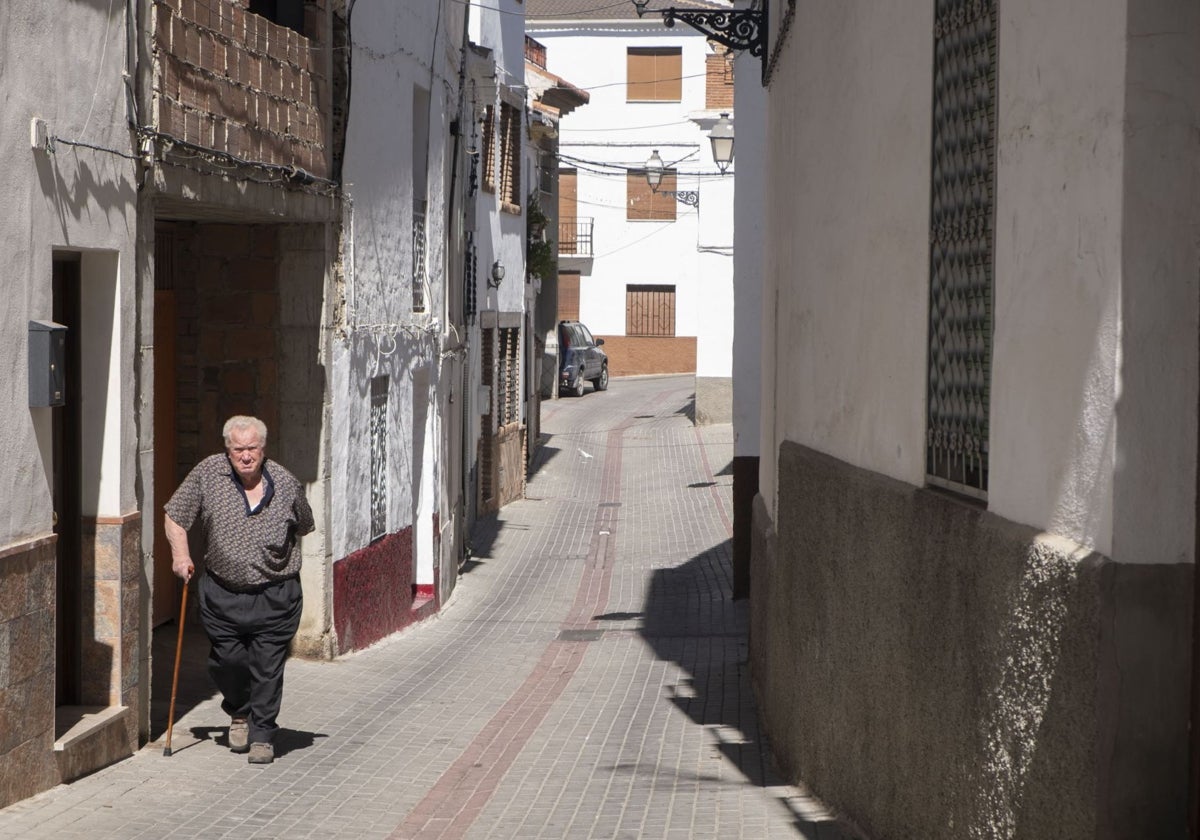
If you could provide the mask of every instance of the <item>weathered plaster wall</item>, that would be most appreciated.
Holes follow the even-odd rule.
[[[1186,819],[1191,567],[1184,564],[1117,564],[1072,542],[1038,533],[942,495],[862,470],[793,443],[784,443],[780,460],[779,520],[774,524],[762,503],[757,506],[752,591],[751,665],[768,733],[789,778],[800,779],[876,837],[969,838],[1102,838],[1183,836]]]
[[[764,288],[765,211],[763,201],[767,188],[766,142],[767,134],[766,92],[760,82],[761,62],[741,52],[734,61],[737,108],[735,124],[735,152],[736,186],[734,197],[734,313],[732,351],[734,457],[751,457],[760,455],[763,381],[766,374],[762,354],[765,301]]]
[[[5,118],[0,125],[0,157],[6,171],[5,212],[0,218],[0,259],[4,304],[0,311],[0,448],[6,453],[0,468],[0,486],[7,488],[0,517],[0,756],[0,805],[26,797],[63,780],[55,757],[57,601],[54,478],[56,468],[78,469],[79,480],[64,489],[80,496],[79,521],[61,521],[64,531],[81,531],[81,553],[103,555],[105,569],[80,566],[84,612],[68,648],[90,659],[79,686],[68,686],[65,703],[127,704],[132,710],[109,729],[111,753],[102,748],[94,757],[101,764],[129,754],[136,745],[140,693],[138,628],[140,575],[138,517],[135,345],[134,249],[138,168],[132,160],[124,74],[128,69],[126,4],[55,4],[15,0],[0,5],[0,76],[3,80]],[[68,326],[80,350],[79,368],[68,367],[65,375],[81,386],[75,405],[81,417],[79,463],[54,463],[52,435],[57,409],[29,407],[29,320],[55,320],[54,257],[74,262],[78,275],[63,291],[80,299],[80,313]],[[31,148],[31,119],[44,119],[48,143]],[[98,520],[109,524],[103,541],[95,539]]]
[[[1113,497],[1113,557],[1126,562],[1194,562],[1197,400],[1200,277],[1200,162],[1196,141],[1200,123],[1200,55],[1194,47],[1200,39],[1200,7],[1186,0],[1132,0],[1128,4],[1125,93],[1124,156],[1121,275],[1121,363],[1119,395],[1115,410],[1116,458]]]
[[[1106,553],[1111,552],[1111,499],[1116,437],[1113,412],[1118,396],[1117,373],[1120,320],[1123,113],[1124,99],[1125,1],[1112,1],[1085,5],[1020,2],[1000,5],[994,329],[991,405],[991,467],[989,509],[1010,519],[1069,536]]]
[[[452,14],[438,26],[438,2],[365,5],[356,8],[352,23],[356,48],[344,174],[350,199],[346,288],[346,323],[333,338],[333,393],[340,396],[333,406],[332,467],[332,548],[334,559],[346,556],[370,543],[370,379],[384,374],[390,377],[387,444],[389,481],[388,532],[394,532],[412,525],[414,488],[413,437],[414,399],[429,399],[412,391],[413,376],[435,358],[445,302],[446,249],[445,205],[448,180],[442,176],[450,149],[448,124],[454,105],[452,89],[457,83],[446,50],[429,48],[428,39],[438,28],[441,47],[457,36]],[[414,88],[428,90],[430,102],[427,176],[425,312],[413,311]]]
[[[6,211],[0,219],[0,261],[5,267],[6,306],[0,324],[0,399],[6,421],[0,424],[0,445],[9,455],[0,466],[0,485],[19,488],[0,513],[0,546],[51,531],[49,436],[52,410],[28,408],[28,320],[52,320],[51,272],[54,248],[85,252],[81,269],[88,292],[107,298],[107,318],[91,321],[92,336],[109,353],[100,367],[111,391],[92,395],[91,416],[104,416],[104,434],[92,434],[87,453],[94,466],[85,496],[99,514],[118,515],[136,507],[135,458],[123,456],[134,451],[135,430],[130,407],[134,404],[133,347],[134,298],[132,278],[135,225],[136,171],[134,163],[111,152],[58,143],[53,154],[30,149],[30,119],[44,118],[50,134],[65,141],[82,142],[125,153],[130,151],[122,76],[125,66],[125,7],[71,4],[67,9],[21,0],[0,7],[0,72],[5,80],[5,119],[0,126],[0,159],[7,163]],[[46,62],[45,55],[73,55],[71,62]]]
[[[772,744],[789,771],[878,836],[1015,838],[1181,836],[1185,830],[1197,419],[1197,159],[1196,8],[1181,0],[1046,4],[1014,0],[999,7],[994,330],[991,390],[991,472],[985,511],[924,488],[932,3],[922,13],[861,2],[799,6],[778,73],[791,82],[769,89],[765,375],[763,499],[755,510],[751,658]]]
[[[785,83],[772,85],[768,92],[767,273],[779,296],[765,303],[774,343],[764,350],[775,366],[773,433],[762,449],[773,454],[784,439],[800,442],[845,460],[918,485],[924,481],[924,412],[928,285],[930,113],[933,7],[852,1],[835,4],[799,6],[777,74]],[[769,470],[764,472],[763,492],[774,494]]]
[[[338,652],[358,647],[402,626],[397,609],[408,617],[414,583],[437,578],[432,561],[437,544],[433,526],[448,489],[441,475],[443,449],[427,437],[440,428],[439,405],[431,396],[442,386],[441,346],[447,307],[448,260],[446,223],[452,141],[449,125],[457,110],[458,40],[465,10],[431,0],[400,4],[359,4],[352,19],[353,72],[343,176],[348,197],[344,230],[345,307],[330,336],[331,405],[326,408],[330,429],[328,493],[331,597],[328,602]],[[371,516],[372,484],[371,382],[382,375],[389,379],[382,466],[386,516],[382,533],[373,533]],[[417,257],[416,214],[424,209],[424,264]],[[388,605],[378,602],[389,591]]]
[[[1197,167],[1193,141],[1200,94],[1190,71],[1197,13],[1187,2],[1107,2],[1085,6],[1008,2],[999,6],[995,280],[988,508],[1003,517],[1060,534],[1130,562],[1187,562],[1192,552],[1192,472],[1176,468],[1195,454],[1197,295]],[[778,288],[778,306],[767,303],[766,356],[776,365],[773,418],[763,418],[768,450],[789,439],[916,485],[924,483],[930,110],[932,23],[928,17],[852,1],[835,7],[800,9],[778,72],[800,82],[770,88],[768,216],[768,296]],[[772,466],[764,465],[763,488],[770,507],[774,497]]]

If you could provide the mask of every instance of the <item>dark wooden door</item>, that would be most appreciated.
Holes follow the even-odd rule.
[[[81,304],[80,263],[77,255],[54,259],[52,268],[53,320],[67,327],[64,372],[64,405],[52,409],[52,487],[54,511],[54,530],[56,534],[56,666],[55,705],[71,705],[80,702],[81,682],[82,585],[81,530],[82,501],[81,492],[82,481],[81,458],[82,448],[80,356]]]
[[[154,627],[175,617],[177,594],[177,579],[172,572],[170,551],[163,525],[163,508],[177,485],[176,464],[177,460],[176,439],[176,310],[175,293],[171,290],[156,290],[154,316],[154,502],[150,513],[154,522],[154,567],[152,618]]]

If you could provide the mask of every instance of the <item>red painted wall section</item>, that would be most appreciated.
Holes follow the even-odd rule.
[[[333,603],[335,628],[341,653],[362,649],[436,612],[437,601],[421,599],[414,607],[415,589],[413,574],[413,533],[411,527],[383,538],[333,564]]]

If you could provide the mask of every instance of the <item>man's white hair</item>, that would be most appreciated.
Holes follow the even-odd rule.
[[[257,433],[260,445],[265,448],[267,441],[267,426],[263,421],[255,417],[242,415],[237,415],[229,418],[225,423],[223,429],[223,437],[226,448],[232,445],[231,434],[234,430],[252,429]]]

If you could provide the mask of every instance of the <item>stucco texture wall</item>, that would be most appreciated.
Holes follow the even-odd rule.
[[[0,160],[6,161],[5,213],[0,214],[0,255],[5,303],[0,325],[0,446],[7,455],[0,464],[0,486],[13,488],[0,515],[0,547],[45,535],[52,530],[50,435],[53,409],[28,407],[28,321],[53,319],[52,266],[55,249],[83,252],[81,270],[87,302],[97,304],[85,312],[88,330],[72,325],[86,341],[98,374],[87,383],[86,415],[97,421],[86,432],[85,512],[117,516],[136,508],[135,465],[136,432],[130,407],[134,404],[134,304],[132,280],[137,164],[110,151],[131,154],[124,82],[125,4],[49,4],[32,0],[10,0],[0,5],[0,75],[3,79],[5,120],[0,121]],[[45,120],[48,133],[57,139],[53,152],[31,149],[30,124],[34,117]],[[46,61],[47,56],[71,56],[71,61]]]
[[[1047,537],[954,499],[867,472],[794,443],[781,448],[778,531],[761,501],[756,508],[752,585],[751,665],[761,708],[777,758],[791,779],[802,781],[877,837],[972,838],[1095,838],[1184,836],[1186,802],[1191,566],[1118,564],[1061,539]]]
[[[774,376],[762,386],[774,392],[773,440],[763,440],[763,453],[774,452],[781,440],[795,440],[898,479],[921,483],[924,471],[924,404],[929,285],[929,197],[933,7],[848,0],[837,4],[799,4],[775,78],[788,81],[769,88],[766,197],[766,333],[774,339],[764,350],[774,364]],[[769,497],[774,484],[763,482]]]

